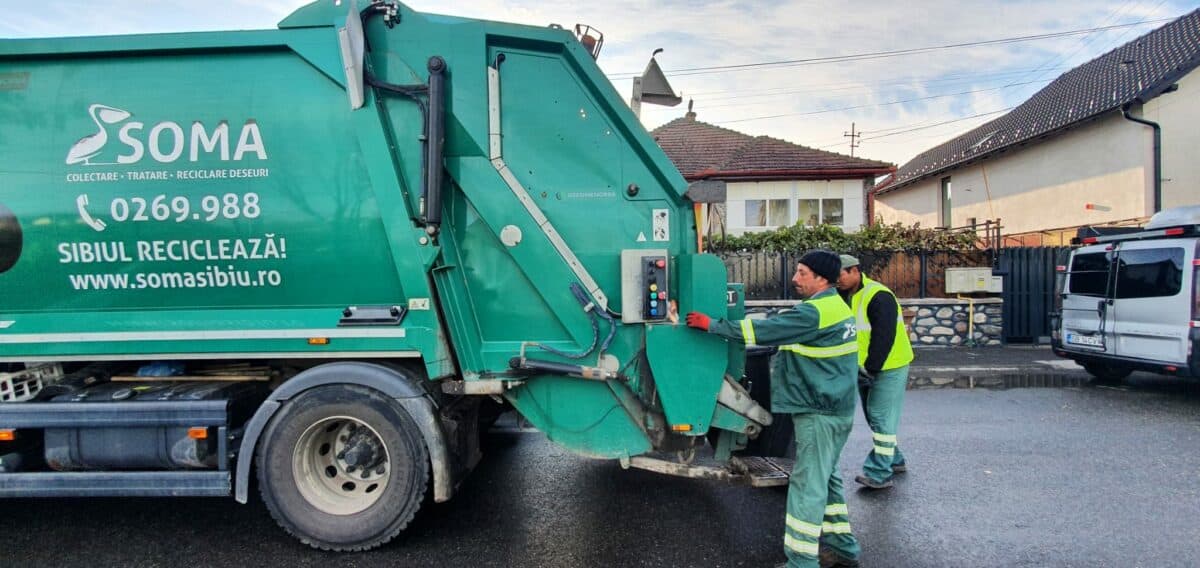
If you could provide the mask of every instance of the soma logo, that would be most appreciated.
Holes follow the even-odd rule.
[[[267,160],[267,154],[259,127],[255,119],[249,119],[242,125],[231,153],[231,139],[229,122],[223,120],[210,129],[199,121],[194,121],[187,131],[177,123],[169,121],[158,122],[148,129],[144,123],[130,120],[134,114],[124,110],[100,104],[92,104],[87,111],[98,129],[96,133],[83,137],[70,148],[65,161],[69,166],[79,164],[88,166],[139,163],[148,153],[152,159],[161,163],[171,163],[184,158],[192,162],[198,161],[201,154],[217,155],[221,161],[240,161],[249,154],[260,160]],[[109,148],[109,152],[102,158],[114,130],[118,148]],[[110,160],[115,152],[115,161],[94,161],[100,159]]]

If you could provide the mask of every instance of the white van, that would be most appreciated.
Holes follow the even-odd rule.
[[[1082,246],[1071,252],[1068,264],[1058,267],[1057,313],[1052,315],[1052,348],[1057,355],[1075,360],[1099,381],[1117,382],[1136,370],[1181,376],[1200,377],[1200,205],[1167,210],[1154,215],[1144,229],[1107,230],[1103,228],[1093,229],[1093,234],[1080,239]]]

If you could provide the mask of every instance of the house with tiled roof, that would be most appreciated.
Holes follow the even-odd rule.
[[[686,115],[654,129],[651,133],[688,182],[715,181],[725,182],[726,202],[715,211],[716,223],[730,234],[768,230],[799,223],[811,225],[831,224],[853,232],[872,219],[867,210],[867,192],[874,186],[874,177],[896,171],[893,164],[818,150],[767,136],[753,136],[699,121],[690,109]]]
[[[1200,203],[1200,72],[1200,13],[1199,9],[1066,72],[1007,114],[919,154],[873,190],[876,212],[887,222],[920,223],[924,226],[960,227],[999,218],[1007,244],[1047,245],[1062,244],[1079,226],[1103,224],[1138,224],[1161,209]]]

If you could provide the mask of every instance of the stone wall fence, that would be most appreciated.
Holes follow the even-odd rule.
[[[1000,298],[982,297],[967,299],[949,298],[899,299],[913,347],[995,346],[1001,344],[1003,325],[1002,309],[1003,303]],[[787,308],[796,304],[797,300],[746,300],[747,309]]]
[[[1003,301],[997,298],[953,299],[936,298],[932,299],[901,299],[905,320],[909,330],[910,339],[914,346],[977,346],[1001,344],[1003,325],[1002,313]]]

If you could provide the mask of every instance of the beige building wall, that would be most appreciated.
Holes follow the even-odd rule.
[[[1145,216],[1151,206],[1149,184],[1149,157],[1145,142],[1145,127],[1125,120],[1117,112],[1095,122],[1059,135],[1047,141],[1023,147],[969,166],[954,169],[894,193],[886,193],[877,199],[877,210],[887,222],[919,222],[926,227],[939,226],[941,178],[951,177],[951,220],[954,227],[967,225],[973,217],[977,221],[1001,219],[1004,234],[1010,234],[1116,221]]]
[[[887,224],[898,223],[908,226],[919,224],[926,228],[938,226],[939,213],[940,209],[939,198],[940,177],[927,179],[897,191],[877,196],[875,206],[875,216]]]
[[[951,211],[953,227],[968,225],[970,220],[1000,219],[1007,235],[1145,218],[1153,213],[1153,129],[1125,119],[1118,110],[1105,117],[1042,142],[1018,148],[975,164],[957,168],[897,191],[877,196],[875,213],[887,222],[919,223],[924,227],[939,227],[941,178],[951,177]],[[1163,208],[1200,204],[1200,72],[1194,71],[1178,82],[1179,90],[1153,99],[1140,110],[1142,117],[1162,125]]]
[[[1142,117],[1160,124],[1162,131],[1162,187],[1164,208],[1200,204],[1200,71],[1193,71],[1178,82],[1179,90],[1153,99],[1142,108]],[[1145,127],[1148,144],[1152,144],[1151,128]]]

